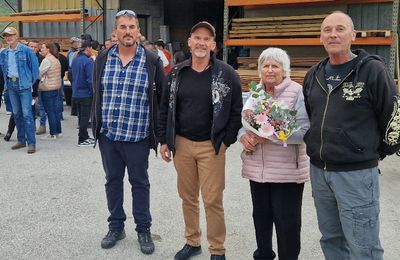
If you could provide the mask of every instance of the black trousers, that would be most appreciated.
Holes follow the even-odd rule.
[[[128,179],[131,185],[132,205],[132,213],[136,227],[136,232],[145,232],[150,229],[152,220],[150,212],[150,186],[148,172],[148,159],[150,150],[149,145],[149,137],[143,140],[135,143],[131,142],[111,141],[104,134],[100,134],[99,140],[99,144],[106,180],[105,188],[107,199],[107,203],[110,214],[108,219],[109,225],[109,230],[116,231],[121,231],[125,227],[124,223],[126,219],[126,215],[123,207],[124,195],[124,180],[125,172],[127,169]]]
[[[78,142],[78,143],[82,142],[88,139],[89,137],[87,129],[88,127],[88,123],[90,118],[92,101],[92,97],[87,97],[85,98],[73,98],[73,103],[76,107],[78,116],[79,132],[78,137],[79,135]]]
[[[250,180],[250,184],[253,206],[253,218],[256,236],[257,248],[253,255],[254,259],[261,260],[270,260],[275,259],[276,255],[272,247],[273,225],[274,223],[277,239],[279,260],[297,260],[300,252],[301,211],[303,190],[304,190],[304,184],[290,183],[258,183]]]

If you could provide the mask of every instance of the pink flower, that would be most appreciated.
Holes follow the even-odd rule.
[[[255,119],[258,124],[262,125],[268,123],[268,117],[264,114],[259,114],[255,116]]]
[[[262,125],[261,126],[258,130],[260,133],[267,135],[265,136],[269,136],[273,135],[274,131],[274,127],[270,124],[268,123],[266,123]]]

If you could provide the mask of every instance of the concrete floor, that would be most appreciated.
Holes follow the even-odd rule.
[[[68,115],[70,108],[66,106],[65,119],[62,123],[64,136],[56,141],[37,141],[37,153],[29,156],[24,148],[13,152],[10,148],[16,140],[15,132],[11,142],[0,141],[0,259],[47,259],[152,259],[156,260],[173,259],[174,253],[184,245],[183,224],[180,202],[176,190],[176,177],[173,164],[166,164],[152,152],[150,156],[151,206],[153,221],[152,231],[154,235],[156,249],[153,255],[145,256],[140,253],[134,230],[131,208],[130,187],[125,185],[126,200],[125,207],[128,217],[126,224],[127,238],[121,241],[113,249],[106,250],[100,249],[100,241],[107,231],[107,213],[104,188],[104,175],[98,148],[84,147],[77,147],[77,119]],[[240,144],[236,143],[228,150],[225,198],[225,212],[227,228],[227,259],[242,260],[250,259],[255,248],[255,241],[251,213],[251,203],[248,181],[241,177]],[[386,159],[380,166],[383,173],[381,177],[381,239],[385,252],[385,259],[393,260],[400,259],[400,158],[395,156]],[[301,260],[324,259],[319,245],[320,234],[317,227],[316,215],[310,191],[310,184],[307,182],[304,194],[302,238]],[[203,254],[192,259],[198,260],[209,259],[205,234],[204,212],[202,209]],[[0,132],[6,132],[8,118],[2,106],[0,113]]]

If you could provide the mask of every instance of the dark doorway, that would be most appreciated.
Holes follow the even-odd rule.
[[[217,36],[216,39],[218,45],[222,47],[223,37],[223,20],[224,0],[164,0],[164,10],[165,24],[169,26],[170,38],[174,51],[179,50],[187,51],[187,39],[189,36],[191,27],[196,23],[200,21],[206,21],[211,23],[215,27]]]

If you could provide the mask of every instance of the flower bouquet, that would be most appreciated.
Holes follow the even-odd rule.
[[[250,131],[261,137],[266,138],[274,142],[278,142],[283,143],[283,146],[287,147],[287,140],[293,133],[299,129],[299,127],[296,123],[296,110],[288,108],[285,104],[275,99],[264,90],[261,85],[257,85],[254,81],[249,84],[251,93],[249,98],[246,102],[242,112],[242,123],[245,129]]]

